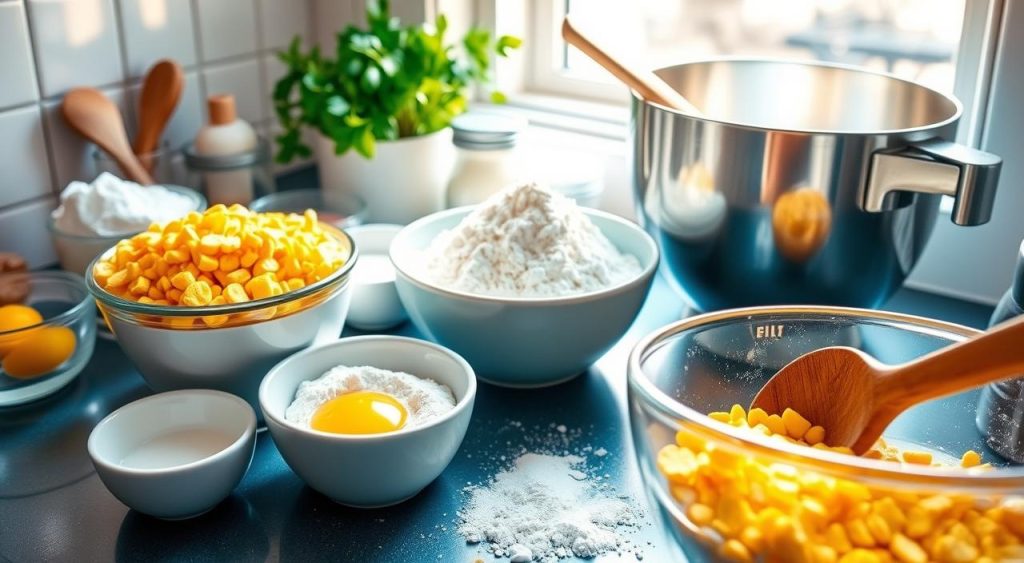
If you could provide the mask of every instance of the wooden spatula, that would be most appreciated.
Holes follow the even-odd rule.
[[[893,366],[884,364],[860,350],[844,347],[828,347],[803,355],[786,365],[767,382],[754,399],[751,408],[761,408],[770,414],[781,414],[785,408],[792,408],[809,420],[826,428],[826,442],[832,446],[848,446],[858,455],[870,449],[890,423],[902,412],[919,403],[945,396],[1024,373],[1024,315],[997,326],[990,331],[932,353],[909,363]]]
[[[561,29],[562,35],[566,42],[577,48],[646,100],[696,116],[702,116],[701,112],[680,93],[651,71],[634,67],[620,60],[593,38],[583,33],[572,22],[569,15],[565,16]]]
[[[180,100],[184,84],[184,75],[180,65],[173,61],[165,59],[157,62],[149,69],[143,83],[139,101],[139,127],[132,146],[133,151],[142,162],[146,169],[151,171],[153,163],[149,161],[148,154],[157,148],[160,138],[176,107]]]
[[[112,157],[117,163],[127,178],[140,184],[147,185],[152,184],[153,180],[148,172],[139,162],[132,151],[126,134],[123,120],[117,106],[99,91],[92,88],[77,88],[69,91],[62,101],[61,112],[67,123],[82,136],[93,142]]]

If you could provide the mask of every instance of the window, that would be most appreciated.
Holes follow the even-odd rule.
[[[953,63],[963,28],[965,0],[645,0],[614,5],[586,0],[569,0],[560,7],[571,12],[579,26],[600,35],[616,53],[655,68],[686,61],[724,55],[763,56],[794,59],[808,59],[847,64],[893,73],[944,91],[953,91],[955,71]],[[557,42],[554,72],[585,81],[611,82],[611,77],[578,50],[565,48],[564,42]],[[544,88],[541,75],[535,86]]]

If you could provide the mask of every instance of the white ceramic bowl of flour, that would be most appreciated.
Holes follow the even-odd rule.
[[[312,488],[341,504],[363,508],[390,506],[413,497],[440,475],[448,465],[461,445],[469,424],[476,395],[476,380],[471,366],[457,354],[436,344],[406,337],[373,335],[346,338],[297,353],[278,364],[265,377],[259,390],[259,400],[269,431],[282,456],[295,473]],[[338,365],[375,367],[431,379],[450,388],[456,402],[454,408],[421,424],[381,434],[337,434],[319,431],[286,419],[286,411],[293,401],[301,382],[318,378]]]
[[[91,433],[88,442],[88,450],[101,481],[123,503],[140,512],[160,518],[173,520],[194,517],[211,509],[228,496],[241,480],[250,464],[255,447],[256,419],[253,409],[241,398],[219,391],[192,389],[157,394],[125,405],[99,422]]]
[[[608,213],[586,208],[581,210],[621,254],[634,257],[639,265],[634,274],[608,287],[566,296],[527,297],[485,295],[447,288],[431,280],[424,263],[425,252],[437,235],[456,227],[475,208],[463,207],[432,214],[405,227],[392,242],[390,255],[397,272],[396,284],[401,299],[412,321],[433,340],[456,351],[467,359],[481,380],[508,387],[541,387],[566,381],[584,372],[624,334],[638,313],[650,288],[660,258],[657,247],[652,238],[634,223]]]

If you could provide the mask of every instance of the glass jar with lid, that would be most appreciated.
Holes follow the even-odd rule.
[[[517,143],[527,124],[526,120],[496,113],[484,112],[470,112],[457,117],[453,122],[453,143],[457,149],[456,163],[447,187],[446,200],[447,207],[455,207],[479,203],[500,190],[516,183],[524,177]]]

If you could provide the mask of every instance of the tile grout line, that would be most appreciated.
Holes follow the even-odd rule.
[[[56,152],[53,148],[53,139],[47,125],[48,118],[45,114],[44,99],[44,93],[41,74],[38,62],[35,27],[32,23],[30,15],[30,2],[22,2],[24,21],[28,35],[32,57],[32,66],[36,81],[38,99],[34,102],[38,109],[39,115],[39,125],[42,130],[45,148],[45,156],[50,174],[50,191],[59,197],[61,191],[60,182],[55,159]]]

